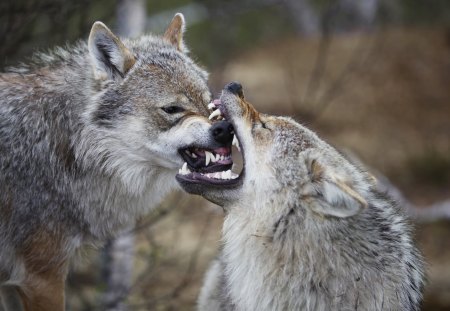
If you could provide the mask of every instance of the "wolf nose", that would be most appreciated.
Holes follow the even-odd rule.
[[[223,120],[213,124],[210,130],[213,138],[217,142],[221,144],[224,144],[231,143],[233,138],[233,127],[231,123],[227,121]]]
[[[243,98],[244,97],[242,85],[238,82],[230,82],[226,87],[226,89],[234,94],[240,96],[238,97]]]

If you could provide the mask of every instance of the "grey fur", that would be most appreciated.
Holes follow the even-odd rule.
[[[222,188],[182,184],[187,191],[198,194],[223,206],[226,213],[223,229],[222,250],[208,272],[199,299],[199,310],[256,310],[298,310],[419,311],[422,298],[423,278],[423,260],[412,240],[412,227],[401,208],[385,194],[378,191],[374,179],[361,168],[351,163],[314,133],[291,119],[260,114],[242,98],[225,89],[221,98],[223,113],[233,124],[243,150],[245,166],[241,184],[233,188]]]
[[[208,120],[206,106],[211,99],[207,84],[207,73],[201,69],[179,48],[184,19],[179,13],[174,19],[178,28],[171,32],[177,36],[174,40],[148,35],[132,40],[118,40],[102,23],[96,23],[91,33],[90,52],[85,42],[35,55],[29,64],[14,68],[0,76],[0,285],[17,286],[25,295],[40,287],[29,280],[38,274],[38,282],[44,282],[42,275],[57,267],[65,277],[68,260],[81,244],[102,242],[125,226],[133,224],[137,217],[157,205],[167,192],[176,188],[175,173],[183,162],[177,150],[192,144],[203,145],[214,144],[208,133],[211,124]],[[185,111],[173,114],[166,113],[161,108],[172,105],[183,107]],[[91,44],[105,48],[100,54],[92,52]],[[124,62],[124,52],[129,59]]]

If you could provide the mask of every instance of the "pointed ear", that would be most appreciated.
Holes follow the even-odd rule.
[[[313,211],[322,215],[327,215],[342,218],[354,216],[367,207],[367,201],[354,189],[337,176],[320,164],[315,160],[312,160],[310,168],[310,174],[314,188],[317,194],[320,198],[317,203],[312,205],[311,207]]]
[[[134,64],[136,60],[132,53],[128,50],[118,37],[113,34],[102,22],[95,22],[92,27],[88,42],[88,48],[96,79],[114,79],[123,78]]]
[[[172,20],[164,34],[163,37],[165,39],[173,45],[181,52],[187,52],[187,49],[184,44],[183,38],[183,34],[185,30],[185,21],[184,17],[182,13],[177,13]]]

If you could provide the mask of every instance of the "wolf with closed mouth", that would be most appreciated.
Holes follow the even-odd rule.
[[[385,311],[419,311],[422,298],[423,278],[423,262],[411,236],[411,227],[401,209],[389,197],[377,190],[375,179],[361,168],[351,163],[311,131],[289,118],[270,116],[258,112],[244,98],[241,85],[232,83],[223,90],[220,100],[215,102],[215,116],[222,116],[232,124],[241,149],[244,165],[242,172],[232,178],[220,178],[199,172],[183,172],[177,175],[178,181],[187,192],[200,195],[222,206],[225,211],[221,252],[208,271],[198,302],[199,310],[259,310],[303,310],[326,311],[332,310]]]
[[[178,187],[174,177],[179,166],[186,161],[191,168],[211,172],[228,168],[231,142],[230,124],[225,121],[213,124],[207,119],[210,94],[207,84],[207,73],[190,60],[183,43],[184,17],[177,13],[162,37],[147,35],[131,40],[121,40],[99,21],[94,24],[87,43],[83,42],[71,47],[54,49],[51,53],[36,54],[31,63],[0,74],[0,295],[6,310],[64,310],[64,285],[69,259],[81,244],[102,242],[122,228],[132,225],[137,217],[158,204],[167,192]]]

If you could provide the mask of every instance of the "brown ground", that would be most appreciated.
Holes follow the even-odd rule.
[[[212,73],[213,88],[218,91],[229,81],[238,79],[243,85],[247,97],[260,111],[295,116],[336,146],[352,151],[372,168],[386,175],[403,190],[406,196],[418,205],[425,205],[450,197],[450,35],[443,29],[393,29],[366,35],[357,34],[337,36],[326,42],[317,39],[301,40],[294,38],[273,42],[236,57],[225,66]],[[222,215],[220,208],[201,199],[179,194],[164,204],[163,209],[179,203],[178,208],[156,224],[139,233],[136,266],[136,285],[129,300],[132,310],[191,310],[195,303],[203,275],[219,244]],[[418,243],[429,265],[428,283],[424,310],[450,310],[450,226],[448,222],[418,226]],[[87,300],[98,306],[98,294],[102,289],[97,286],[95,292],[86,285],[82,291]],[[81,310],[79,290],[68,292],[73,310]],[[95,270],[95,263],[77,268],[79,272]],[[325,61],[316,62],[320,49],[324,50]]]

